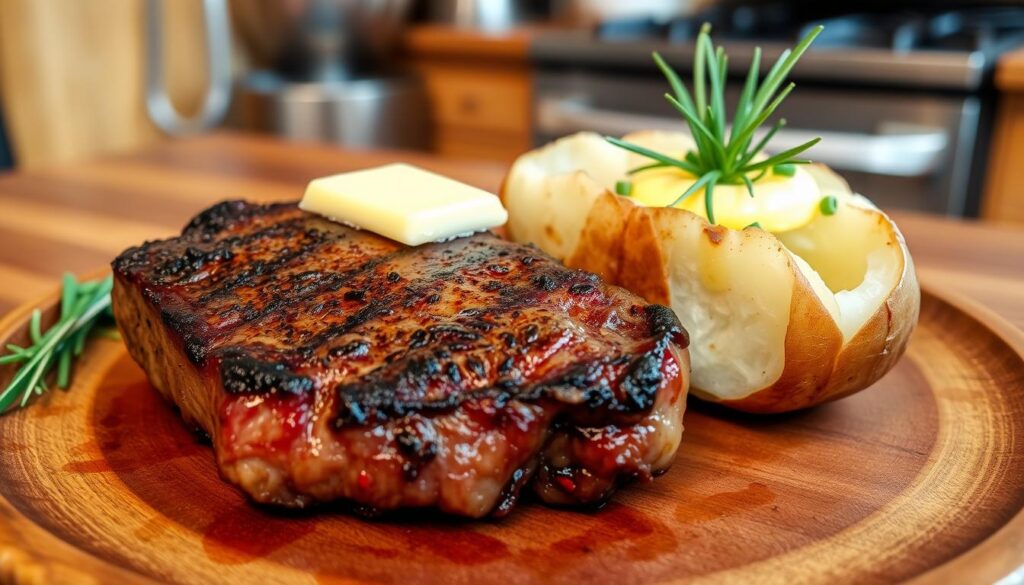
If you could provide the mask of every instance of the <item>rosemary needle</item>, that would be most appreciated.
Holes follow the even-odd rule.
[[[795,170],[793,165],[811,162],[796,157],[818,142],[817,138],[759,161],[754,160],[778,130],[785,124],[784,120],[777,121],[760,140],[751,146],[757,129],[766,122],[793,88],[794,84],[783,85],[786,77],[823,27],[816,26],[790,51],[785,51],[763,80],[759,80],[761,51],[756,49],[729,130],[724,95],[727,72],[727,60],[722,47],[714,47],[710,37],[710,25],[704,24],[697,38],[693,70],[692,93],[676,72],[657,53],[653,54],[654,61],[669,83],[672,93],[665,96],[671,105],[680,113],[690,129],[696,148],[678,159],[620,139],[604,137],[612,144],[650,159],[651,163],[630,170],[629,174],[660,167],[676,167],[697,177],[696,182],[673,202],[672,207],[703,188],[708,221],[714,225],[713,190],[720,184],[745,185],[750,195],[754,195],[754,184],[770,170],[781,176],[791,176]]]
[[[46,331],[42,332],[42,313],[38,309],[32,313],[29,324],[30,345],[26,348],[11,343],[6,346],[9,353],[0,357],[0,364],[20,364],[9,384],[0,391],[0,413],[27,405],[33,396],[41,395],[49,389],[46,379],[56,367],[55,381],[57,388],[66,389],[70,383],[74,359],[81,354],[88,336],[106,316],[111,303],[110,294],[113,283],[112,277],[79,284],[72,274],[65,274],[63,278],[59,320]]]

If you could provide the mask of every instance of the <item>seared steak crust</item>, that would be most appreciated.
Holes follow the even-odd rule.
[[[412,248],[302,212],[294,204],[258,205],[229,200],[200,213],[178,237],[129,249],[115,260],[115,311],[133,357],[142,364],[157,387],[212,436],[223,473],[258,500],[291,505],[343,497],[371,507],[430,506],[465,515],[508,512],[520,488],[532,481],[543,499],[561,504],[605,499],[620,480],[650,474],[669,465],[679,441],[688,370],[686,334],[670,310],[652,305],[585,272],[567,269],[534,248],[504,241],[489,233]],[[165,373],[168,361],[179,361],[172,376]],[[211,394],[191,399],[184,390]]]

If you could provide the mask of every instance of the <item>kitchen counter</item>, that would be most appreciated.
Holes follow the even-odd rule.
[[[198,211],[221,199],[242,198],[259,201],[298,199],[310,178],[399,160],[403,160],[494,192],[498,189],[506,168],[499,164],[396,151],[347,151],[327,146],[284,142],[273,138],[227,133],[216,133],[200,137],[171,141],[135,154],[0,177],[0,288],[0,314],[56,288],[63,270],[85,273],[105,267],[122,249],[146,240],[173,235]],[[960,293],[994,310],[1019,328],[1024,326],[1024,230],[908,213],[894,213],[912,251],[923,286]]]

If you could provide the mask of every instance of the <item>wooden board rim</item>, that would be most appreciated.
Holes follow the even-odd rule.
[[[995,582],[1024,571],[1024,508],[1021,508],[1001,527],[976,545],[948,561],[914,577],[910,582],[920,585],[956,582],[964,580]],[[926,277],[922,279],[922,295],[932,297],[944,305],[962,314],[993,334],[1024,362],[1024,333],[989,308],[959,293],[936,287]],[[27,584],[45,583],[42,577],[45,573],[32,551],[13,542],[4,542],[6,535],[0,532],[0,583]],[[45,310],[54,307],[60,298],[60,287],[34,302],[25,303],[0,318],[0,334],[6,342],[9,333],[25,327],[32,312],[37,308]],[[61,545],[71,547],[77,553],[114,574],[123,573],[126,569],[89,553],[48,533],[48,537]],[[37,528],[43,529],[19,514],[11,503],[0,492],[0,527],[10,524],[12,519],[22,518]],[[110,270],[105,269],[89,272],[82,280],[104,277]],[[134,580],[147,581],[151,579],[134,571],[127,571]],[[86,572],[75,574],[85,580],[95,581],[95,577]]]
[[[977,572],[984,569],[989,582],[995,582],[1024,571],[1024,508],[1022,508],[1001,528],[970,550],[912,580],[916,584],[934,583],[938,584],[955,582],[968,576],[975,578],[983,577]],[[939,292],[929,283],[927,278],[922,278],[922,294],[931,295],[947,305],[965,314],[993,333],[1024,361],[1024,332],[984,305],[961,294],[946,290]]]

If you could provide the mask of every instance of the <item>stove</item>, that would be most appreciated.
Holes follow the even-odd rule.
[[[797,87],[778,112],[789,124],[771,143],[777,151],[819,135],[823,139],[808,155],[841,171],[854,188],[884,205],[962,216],[977,215],[996,98],[991,82],[993,67],[1001,54],[1024,43],[1024,5],[955,5],[945,2],[914,3],[893,1],[860,3],[860,12],[846,13],[820,2],[745,2],[717,5],[691,17],[664,21],[644,19],[609,21],[587,30],[548,33],[535,39],[530,52],[538,71],[535,81],[537,143],[583,129],[618,135],[639,128],[685,129],[684,123],[661,96],[667,88],[650,58],[656,50],[686,78],[691,72],[694,39],[701,23],[711,22],[714,41],[724,46],[729,56],[730,96],[735,100],[756,46],[762,49],[762,73],[811,27],[822,23],[826,28],[790,74]]]

